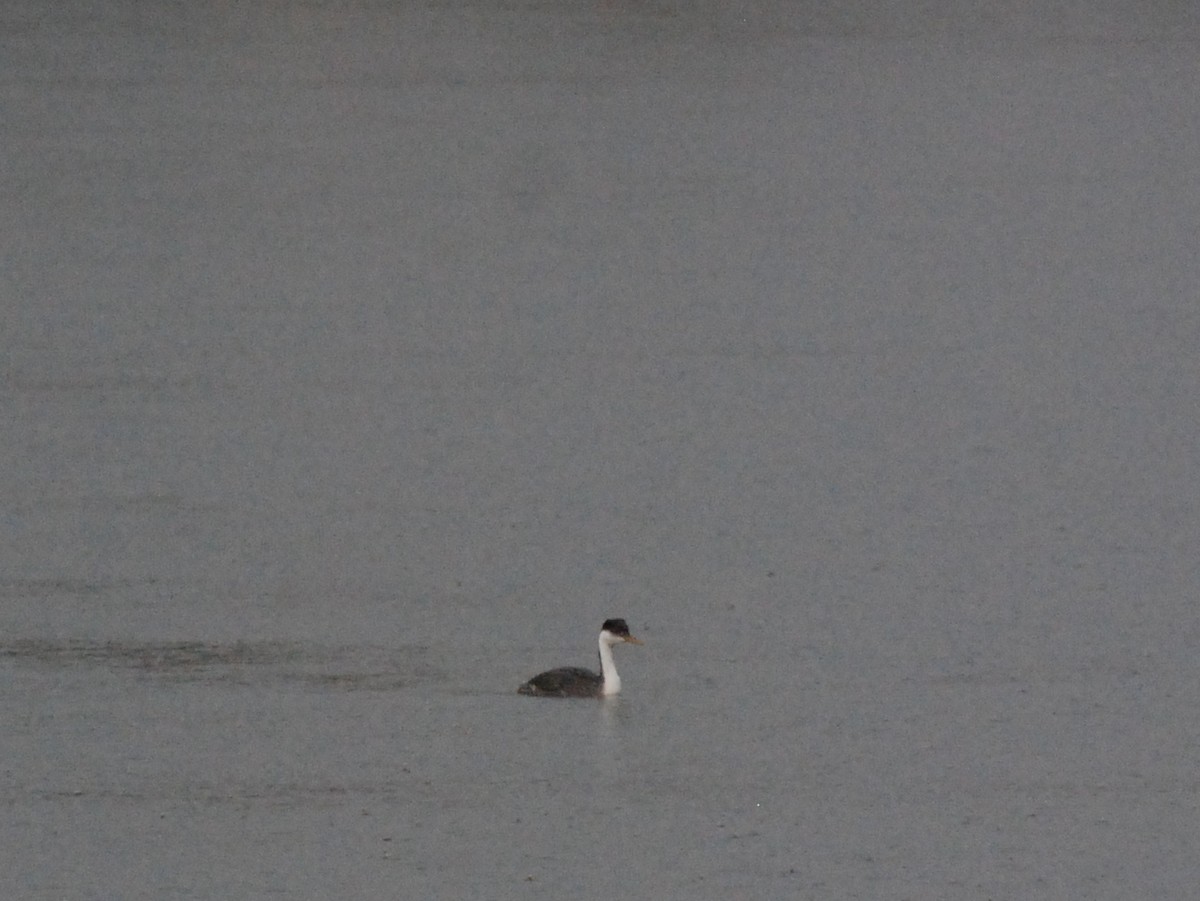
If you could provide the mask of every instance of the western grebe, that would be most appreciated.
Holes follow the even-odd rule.
[[[609,619],[603,623],[598,642],[601,672],[598,674],[583,668],[573,667],[558,668],[541,673],[520,686],[517,691],[523,695],[557,697],[604,697],[618,694],[621,688],[621,681],[615,666],[612,651],[614,645],[624,642],[639,644],[644,643],[631,635],[625,619]]]

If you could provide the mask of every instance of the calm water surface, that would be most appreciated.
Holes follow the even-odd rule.
[[[171,898],[1189,898],[1199,877],[1197,653],[1200,271],[1194,247],[1200,165],[1200,27],[1180,5],[1154,2],[971,17],[952,4],[879,14],[848,4],[313,4],[270,7],[8,4],[0,19],[5,264],[0,274],[0,479],[0,871],[4,898]],[[647,644],[617,650],[626,694],[608,703],[519,698],[516,685],[547,666],[593,663],[599,623],[624,615]]]

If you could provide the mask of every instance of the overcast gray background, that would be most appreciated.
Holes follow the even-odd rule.
[[[534,0],[514,3],[17,3],[0,11],[0,405],[0,895],[26,899],[158,898],[1191,898],[1200,877],[1197,798],[1198,378],[1200,374],[1200,19],[1190,3],[679,3]],[[616,703],[533,701],[513,690],[548,665],[592,663],[599,622],[619,614],[647,644],[617,652],[626,692]]]

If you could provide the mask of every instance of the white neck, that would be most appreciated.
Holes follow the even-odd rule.
[[[606,634],[602,633],[599,640],[599,655],[603,682],[600,693],[605,696],[617,695],[621,689],[621,680],[616,669],[612,651],[612,646],[606,639]]]

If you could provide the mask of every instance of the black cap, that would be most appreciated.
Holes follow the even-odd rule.
[[[615,635],[626,636],[630,635],[630,630],[625,620],[621,618],[609,619],[604,622],[602,626],[602,631],[607,631]]]

